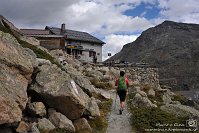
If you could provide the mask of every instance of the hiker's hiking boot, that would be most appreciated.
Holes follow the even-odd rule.
[[[123,108],[120,108],[119,112],[120,114],[121,115],[123,111]]]
[[[119,110],[120,116],[122,113],[122,109]]]

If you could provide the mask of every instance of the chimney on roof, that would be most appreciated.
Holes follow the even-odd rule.
[[[61,26],[61,32],[62,34],[65,30],[65,26],[64,22]]]

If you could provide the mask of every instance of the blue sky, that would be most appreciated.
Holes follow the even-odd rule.
[[[154,5],[145,3],[141,3],[141,4],[132,9],[127,10],[123,13],[124,15],[136,17],[136,16],[145,17],[147,19],[153,19],[157,18],[161,10],[158,8],[157,9],[157,5]]]
[[[143,31],[151,27],[153,27],[161,23],[166,20],[189,23],[199,23],[199,0],[186,0],[186,2],[182,2],[182,0],[57,0],[20,0],[20,3],[16,0],[1,0],[0,9],[0,14],[2,15],[15,24],[18,28],[45,28],[45,26],[53,26],[60,27],[61,23],[66,23],[66,28],[74,30],[83,31],[90,33],[107,43],[103,47],[103,59],[108,58],[107,53],[111,52],[113,55],[121,50],[124,45],[135,40]]]

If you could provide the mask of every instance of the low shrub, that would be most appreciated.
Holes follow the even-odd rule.
[[[174,124],[183,124],[185,125],[188,118],[182,117],[177,117],[173,115],[161,110],[158,108],[146,108],[142,107],[144,108],[135,108],[131,109],[131,114],[132,112],[131,119],[131,124],[134,129],[138,132],[143,133],[147,132],[146,129],[156,129],[161,128],[159,129],[172,128],[181,128],[183,127],[174,126]],[[157,125],[160,124],[164,126]],[[185,128],[184,126],[183,128]],[[167,125],[168,124],[170,125]]]
[[[174,95],[174,97],[172,99],[172,101],[179,101],[181,104],[186,105],[186,104],[188,101],[188,99],[184,96],[180,94],[178,94]]]
[[[159,106],[163,105],[163,101],[161,97],[159,96],[154,96],[156,97],[152,96],[149,95],[148,98],[150,101],[158,106]]]

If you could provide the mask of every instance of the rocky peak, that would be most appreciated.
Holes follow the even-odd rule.
[[[141,36],[144,37],[152,37],[153,40],[156,36],[158,37],[162,35],[167,35],[167,37],[176,36],[183,36],[183,34],[193,35],[194,36],[199,34],[197,31],[198,29],[199,31],[199,25],[195,24],[179,23],[171,21],[164,21],[164,22],[159,25],[158,25],[143,32]],[[172,36],[169,36],[170,35]]]
[[[170,21],[166,21],[161,24],[149,29],[145,31],[133,42],[125,45],[121,51],[106,61],[114,60],[127,61],[133,63],[141,63],[139,62],[147,63],[153,66],[160,68],[160,78],[163,84],[165,83],[172,86],[177,89],[196,89],[199,85],[197,81],[199,73],[198,69],[198,65],[199,55],[198,56],[199,48],[199,24],[193,24],[179,23]]]

